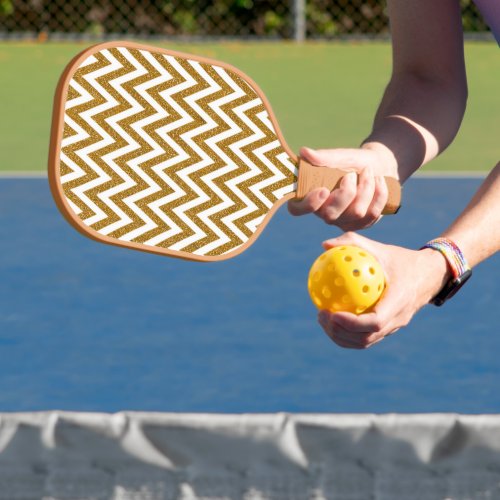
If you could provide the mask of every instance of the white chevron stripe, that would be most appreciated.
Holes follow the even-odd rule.
[[[72,211],[77,215],[79,215],[81,212],[80,208],[73,203],[70,199],[67,199],[67,201]]]
[[[268,143],[254,151],[255,155],[275,174],[271,177],[251,186],[251,189],[254,194],[259,197],[264,204],[270,208],[274,202],[268,199],[262,192],[263,189],[285,178],[284,174],[267,158],[266,153],[275,149],[279,149],[280,144],[277,138],[275,141]],[[267,119],[268,115],[266,111],[262,112],[256,116],[264,122]]]
[[[177,199],[185,195],[184,190],[171,179],[167,174],[169,165],[174,165],[189,158],[189,157],[178,143],[172,140],[167,133],[191,121],[192,117],[183,110],[171,97],[171,96],[192,86],[197,83],[182,69],[175,59],[167,57],[168,62],[174,66],[184,77],[186,81],[162,93],[162,97],[175,109],[179,112],[182,118],[173,123],[155,130],[159,136],[171,145],[173,149],[179,153],[179,156],[172,158],[168,161],[154,167],[155,173],[161,177],[164,182],[174,189],[173,193],[158,200],[150,204],[151,210],[161,218],[171,229],[147,241],[147,244],[154,246],[169,238],[179,234],[182,230],[164,212],[160,207]],[[168,81],[173,77],[154,60],[155,67],[163,76],[163,81]],[[151,63],[153,58],[146,52],[146,56]],[[204,233],[199,233],[197,237],[202,237]]]
[[[108,225],[100,230],[101,234],[108,235],[113,232],[128,224],[132,221],[111,198],[119,193],[136,185],[135,181],[116,163],[116,159],[120,158],[124,155],[139,149],[139,145],[120,125],[120,121],[135,115],[143,110],[143,107],[124,90],[123,84],[146,73],[145,69],[141,66],[137,65],[135,70],[110,80],[108,82],[120,96],[123,96],[126,102],[131,107],[106,119],[106,123],[125,140],[127,145],[102,157],[107,166],[113,170],[123,181],[123,182],[110,188],[98,195],[102,202],[108,206],[116,213],[120,214],[119,220],[113,223]],[[108,94],[97,81],[99,70],[87,78],[90,84],[104,93]],[[108,60],[114,65],[123,66],[119,62],[109,51],[105,51]],[[93,127],[102,130],[92,117],[88,119],[93,121]],[[95,223],[88,221],[89,224]]]
[[[248,208],[243,213],[249,213],[257,209],[254,203],[239,189],[238,184],[249,179],[259,173],[256,168],[246,155],[240,149],[263,136],[257,131],[256,135],[244,138],[237,142],[232,144],[230,148],[241,160],[244,165],[248,168],[247,172],[241,174],[236,178],[228,181],[228,185],[233,191],[237,197],[241,199]],[[234,135],[241,132],[239,126],[218,106],[212,106],[212,108],[230,127],[234,131]],[[244,111],[251,108],[256,104],[254,100],[250,102],[232,110],[250,127]],[[242,90],[232,80],[228,82],[229,76],[223,71],[217,71],[228,83],[232,83],[231,87],[233,88],[238,98],[243,94]],[[233,163],[222,150],[214,144],[212,147],[212,141],[208,141],[214,151],[219,154],[231,164]],[[235,233],[239,235],[239,231],[235,226],[230,226]],[[226,101],[230,101],[229,97]]]
[[[205,237],[205,233],[185,215],[185,211],[209,200],[209,196],[204,191],[201,187],[191,180],[190,175],[200,169],[212,163],[212,161],[195,143],[191,137],[197,134],[197,129],[192,132],[188,132],[182,135],[182,139],[194,150],[199,154],[202,159],[196,163],[191,165],[187,168],[178,171],[178,175],[186,185],[190,187],[190,192],[198,194],[198,199],[193,200],[178,207],[174,210],[175,214],[189,226],[195,233],[188,238],[180,242],[175,246],[185,246],[191,242]],[[179,110],[181,116],[185,114],[188,123],[193,119],[183,111],[174,101],[169,99],[169,103]],[[196,95],[200,97],[209,94],[211,89],[199,91]],[[182,67],[178,67],[179,72],[185,73]],[[204,129],[210,129],[212,125],[206,125]],[[178,150],[181,146],[176,144],[174,149]],[[155,237],[154,240],[160,242],[159,237]],[[180,186],[175,187],[181,192]],[[173,182],[167,179],[168,184]],[[147,243],[151,244],[151,241]]]
[[[84,61],[80,63],[79,68],[83,68],[91,64],[93,64],[97,62],[97,57],[96,59],[95,55],[91,55],[84,60]]]
[[[289,156],[286,152],[283,152],[275,157],[291,172],[296,176],[298,175],[298,169],[296,165],[292,162]],[[278,200],[291,193],[297,191],[297,181],[293,182],[295,183],[290,183],[279,189],[278,189],[272,193]]]
[[[156,229],[157,225],[137,204],[140,200],[161,190],[154,180],[142,169],[140,165],[145,162],[161,155],[164,151],[143,128],[158,121],[167,118],[168,114],[163,107],[158,104],[156,100],[149,95],[148,90],[173,78],[157,62],[149,53],[143,51],[142,54],[160,73],[156,78],[148,80],[142,84],[136,87],[138,94],[147,101],[157,113],[137,121],[131,125],[135,132],[151,147],[150,151],[130,160],[129,165],[134,171],[148,186],[148,187],[133,195],[123,198],[123,202],[145,223],[142,226],[122,236],[121,239],[125,241],[130,241],[151,230]],[[124,51],[124,56],[133,64],[139,68],[143,66],[127,51]],[[164,222],[168,222],[162,211],[156,210],[155,212]],[[123,88],[121,92],[126,92]]]
[[[265,215],[262,215],[258,217],[247,223],[247,226],[252,233],[255,232],[260,225],[263,221],[265,217]]]
[[[103,129],[93,120],[92,116],[99,113],[112,109],[118,103],[97,83],[96,79],[121,67],[118,62],[111,60],[107,57],[111,64],[103,68],[97,70],[85,76],[86,81],[103,95],[104,99],[104,103],[80,114],[81,118],[85,120],[97,133],[101,135],[102,140],[94,143],[84,148],[79,149],[76,153],[84,163],[88,165],[98,176],[96,179],[76,187],[73,191],[75,195],[83,201],[96,215],[85,220],[86,224],[91,225],[106,218],[106,214],[89,198],[85,194],[86,191],[110,180],[110,178],[93,160],[89,155],[97,150],[107,146],[114,142],[107,132]],[[73,79],[72,83],[76,91],[88,96],[87,92]],[[75,165],[72,161],[67,164],[74,170]],[[81,133],[87,138],[88,134],[82,130]],[[68,122],[73,125],[69,117],[66,115]],[[108,56],[108,55],[103,52],[103,56]],[[125,215],[119,210],[120,215]]]
[[[78,123],[72,120],[68,113],[69,110],[76,106],[92,101],[92,96],[75,81],[71,81],[70,86],[74,88],[81,96],[66,102],[65,109],[65,123],[74,130],[74,135],[62,138],[61,147],[61,161],[71,168],[72,172],[60,177],[63,184],[85,175],[84,171],[65,154],[65,149],[84,140],[88,139],[89,135]]]
[[[237,99],[242,98],[244,94],[239,87],[236,87],[234,92],[222,97],[217,100],[210,103],[211,109],[229,126],[227,130],[223,131],[207,140],[206,144],[226,163],[226,167],[206,175],[202,178],[203,182],[215,193],[223,200],[220,203],[204,211],[199,214],[200,218],[217,234],[221,234],[219,227],[213,223],[210,217],[214,214],[233,206],[234,202],[216,185],[214,181],[239,167],[234,163],[227,155],[223,149],[219,147],[219,143],[230,137],[241,134],[242,130],[222,109],[222,107]],[[242,239],[246,239],[246,237],[235,225],[229,224],[228,229]],[[207,247],[202,247],[211,249],[214,245],[219,246],[226,243],[228,239],[226,235],[222,233],[220,240],[211,244]],[[240,197],[244,198],[249,205],[254,205],[244,194],[240,192]],[[206,73],[206,77],[210,78]]]

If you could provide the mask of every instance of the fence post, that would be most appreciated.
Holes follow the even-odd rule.
[[[293,4],[292,10],[293,14],[293,37],[296,42],[303,42],[306,37],[306,0],[292,0]]]

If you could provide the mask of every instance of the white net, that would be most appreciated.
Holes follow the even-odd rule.
[[[446,414],[406,415],[290,415],[286,414],[248,415],[129,413],[107,414],[43,412],[42,413],[0,414],[0,500],[192,500],[196,499],[291,500],[493,500],[500,499],[500,415],[469,416]]]

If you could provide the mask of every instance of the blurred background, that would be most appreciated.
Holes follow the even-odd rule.
[[[385,12],[384,2],[376,0],[205,0],[148,0],[144,1],[134,0],[123,1],[115,0],[100,1],[94,0],[0,0],[0,38],[11,38],[112,37],[118,35],[132,37],[175,37],[289,39],[332,39],[349,35],[379,37],[387,36],[388,22]],[[461,0],[464,27],[467,34],[484,35],[488,30],[471,0]]]

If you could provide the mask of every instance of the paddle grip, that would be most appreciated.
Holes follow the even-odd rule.
[[[296,194],[296,199],[302,199],[311,191],[320,187],[325,187],[332,191],[338,187],[343,176],[348,172],[354,170],[333,168],[322,166],[314,166],[303,159],[299,158],[297,187]],[[388,190],[388,200],[382,212],[385,215],[398,213],[401,203],[401,186],[398,180],[392,177],[384,177]]]

